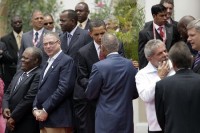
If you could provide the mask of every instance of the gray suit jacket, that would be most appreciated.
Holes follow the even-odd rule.
[[[88,86],[86,90],[86,97],[90,100],[98,99],[96,111],[95,126],[95,133],[101,133],[105,132],[112,133],[133,133],[133,115],[132,100],[138,97],[135,80],[136,69],[133,66],[131,61],[117,54],[113,54],[115,55],[110,55],[105,59],[94,64],[92,68],[91,77],[90,75]]]
[[[21,63],[20,59],[24,51],[27,47],[32,47],[34,46],[33,41],[33,30],[29,31],[25,33],[22,35],[21,46],[19,52],[19,58],[18,65],[20,61]],[[44,52],[43,45],[43,35],[49,31],[45,29],[44,29],[39,41],[36,46],[36,47],[40,48],[43,52],[42,66],[44,65],[48,58],[47,54]]]
[[[68,47],[67,40],[67,32],[66,32],[62,35],[61,35],[60,39],[61,37],[61,47],[64,53],[70,56],[74,59],[76,65],[77,63],[77,53],[80,48],[85,45],[92,41],[92,39],[89,35],[88,31],[82,29],[78,27],[77,28],[74,33],[74,34],[71,39],[69,46]]]

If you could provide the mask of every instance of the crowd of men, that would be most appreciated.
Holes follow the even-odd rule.
[[[143,28],[139,33],[138,47],[139,63],[139,72],[136,64],[130,60],[125,58],[123,43],[119,41],[113,33],[108,32],[108,28],[110,24],[106,25],[105,20],[96,19],[91,21],[88,17],[90,12],[88,6],[85,2],[81,2],[76,5],[74,10],[68,9],[61,12],[59,17],[61,30],[55,26],[55,22],[52,14],[44,14],[39,10],[34,10],[31,15],[31,21],[32,30],[24,33],[22,29],[23,25],[23,21],[21,17],[16,15],[11,18],[11,25],[14,31],[0,38],[0,73],[5,85],[1,82],[0,88],[4,89],[4,95],[0,97],[0,105],[2,109],[0,116],[5,118],[0,120],[0,133],[44,133],[134,133],[133,114],[132,100],[139,97],[144,101],[146,110],[149,133],[199,133],[200,129],[198,125],[199,116],[200,92],[199,86],[200,80],[200,37],[200,21],[191,16],[184,16],[178,23],[171,18],[174,6],[173,0],[161,0],[160,4],[153,5],[151,9],[153,20],[146,23]]]

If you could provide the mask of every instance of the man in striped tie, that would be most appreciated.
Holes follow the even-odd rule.
[[[200,75],[200,19],[196,20],[194,20],[190,22],[187,26],[188,36],[188,42],[191,44],[192,48],[193,49],[198,51],[198,55],[197,53],[196,57],[194,57],[194,61],[192,67],[192,68],[195,73],[199,73]]]

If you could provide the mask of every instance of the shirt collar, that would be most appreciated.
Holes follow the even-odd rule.
[[[160,26],[153,22],[155,28],[157,31],[159,27],[163,27],[164,28],[166,26],[162,25]]]
[[[23,32],[22,30],[19,34],[13,30],[13,33],[16,39],[17,35],[19,35],[21,38],[23,33]]]
[[[48,59],[48,63],[50,61],[54,61],[59,55],[62,51],[61,49],[58,53],[57,53],[52,57]]]
[[[73,35],[75,32],[78,26],[77,26],[69,33],[68,31],[67,33],[73,36]]]
[[[25,72],[27,75],[28,76],[30,72],[31,72],[37,68],[39,66],[37,66],[27,72]]]
[[[113,53],[109,53],[107,56],[107,57],[111,55],[115,55],[119,53],[117,52],[111,52]]]
[[[79,21],[77,25],[80,25],[81,24],[83,29],[84,29],[87,23],[88,19],[88,17],[84,22],[80,23]]]
[[[37,31],[36,30],[34,29],[33,28],[34,36],[36,32],[38,32],[39,36],[41,35],[44,29],[43,27],[42,29],[41,29]]]

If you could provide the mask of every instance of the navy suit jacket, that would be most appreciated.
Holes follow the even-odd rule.
[[[77,63],[77,53],[80,48],[92,41],[92,39],[89,35],[88,31],[82,29],[78,27],[77,28],[74,33],[71,39],[69,46],[67,44],[67,32],[65,32],[65,33],[61,35],[60,40],[61,38],[61,47],[64,53],[70,56],[74,59],[76,65]]]
[[[94,41],[91,42],[85,46],[84,46],[78,51],[77,60],[78,58],[77,73],[77,79],[74,92],[74,99],[84,99],[85,97],[84,93],[86,88],[87,88],[88,81],[90,73],[91,73],[92,67],[93,64],[99,61],[99,60],[96,49],[94,43]],[[123,45],[121,42],[119,46],[119,51],[118,51],[120,55],[124,56],[124,52]]]
[[[72,98],[75,79],[75,73],[74,62],[72,58],[66,55],[65,55],[62,51],[56,59],[55,59],[53,63],[48,70],[44,78],[43,79],[43,74],[45,70],[45,68],[43,68],[42,73],[40,77],[40,81],[38,89],[39,89],[38,93],[33,104],[33,107],[38,107],[36,108],[40,109],[44,108],[47,113],[48,113],[48,117],[46,121],[42,122],[40,122],[40,127],[71,127],[73,126],[72,111],[72,102],[71,104]]]
[[[177,71],[175,75],[166,78],[158,82],[157,82],[155,90],[155,103],[156,111],[158,122],[160,126],[165,133],[199,133],[200,131],[199,121],[200,119],[200,114],[199,116],[200,109],[199,104],[200,106],[200,90],[199,86],[200,80],[200,75],[195,73],[188,69],[183,69],[178,71]]]
[[[22,35],[21,46],[19,52],[19,61],[18,61],[20,64],[20,59],[24,51],[27,47],[32,47],[34,46],[33,41],[33,30],[29,31],[25,33]],[[37,47],[41,49],[43,53],[42,66],[44,65],[48,58],[47,54],[44,52],[43,45],[43,35],[49,31],[45,29],[44,29],[41,36],[40,35],[40,39],[36,46]]]
[[[98,99],[96,111],[95,126],[95,133],[101,133],[105,132],[114,133],[133,133],[133,113],[132,100],[138,97],[135,80],[136,69],[133,66],[131,61],[117,54],[113,54],[115,55],[110,55],[105,59],[94,64],[92,68],[91,77],[90,75],[88,86],[86,90],[86,97],[90,100]]]
[[[38,87],[41,69],[39,68],[37,68],[35,69],[29,73],[27,77],[24,77],[15,90],[15,87],[16,85],[20,76],[22,75],[23,71],[18,71],[13,78],[13,79],[10,85],[6,91],[3,98],[3,109],[8,108],[11,110],[11,118],[13,118],[15,120],[16,130],[20,127],[23,129],[24,127],[24,133],[25,132],[27,132],[26,127],[25,129],[24,126],[27,126],[29,123],[29,127],[27,127],[27,128],[31,127],[33,128],[29,129],[31,133],[35,133],[37,130],[35,129],[38,129],[38,133],[39,131],[39,127],[37,124],[33,124],[37,122],[36,121],[32,113],[32,106],[33,102],[38,90]]]
[[[140,69],[144,67],[148,64],[148,62],[144,54],[144,48],[147,42],[150,40],[154,39],[153,28],[153,21],[152,21],[145,23],[144,29],[139,32],[139,42],[138,51],[139,63],[139,67]],[[166,44],[166,48],[169,52],[169,50],[175,42],[179,41],[180,38],[178,33],[176,29],[173,25],[167,23],[165,26],[166,30],[166,33],[167,39],[165,43]],[[156,29],[155,31],[156,35],[156,39],[161,39],[159,40],[163,41],[162,39]]]

